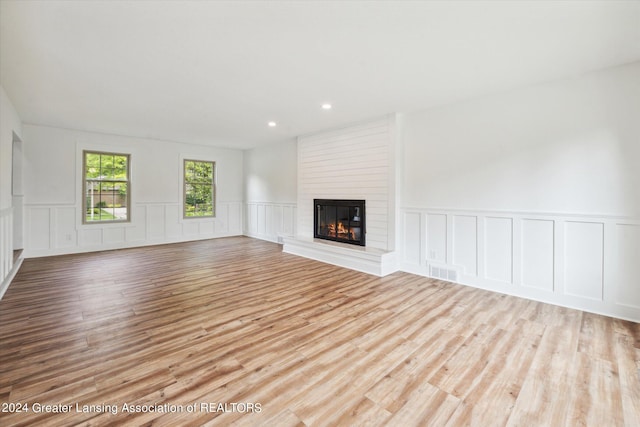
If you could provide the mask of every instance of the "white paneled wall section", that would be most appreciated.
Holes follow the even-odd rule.
[[[13,276],[19,267],[19,265],[14,266],[13,253],[13,209],[11,207],[0,210],[0,299],[6,290]]]
[[[439,278],[490,290],[564,306],[636,321],[640,321],[640,264],[637,259],[640,252],[640,220],[606,216],[596,216],[449,210],[421,208],[403,208],[402,213],[403,246],[401,252],[401,269],[421,275]]]
[[[116,223],[82,225],[78,226],[79,209],[74,205],[29,205],[25,207],[28,227],[26,231],[27,245],[27,256],[32,257],[149,245],[238,235],[242,234],[242,202],[217,202],[216,218],[206,219],[182,219],[181,204],[161,203],[133,204],[131,223],[120,224]]]
[[[245,235],[282,244],[282,237],[288,237],[295,236],[296,230],[296,203],[277,203],[255,202],[248,202],[246,205],[246,214]]]
[[[13,225],[12,221],[13,213],[13,208],[7,208],[0,211],[0,283],[9,275],[13,265],[13,241]]]

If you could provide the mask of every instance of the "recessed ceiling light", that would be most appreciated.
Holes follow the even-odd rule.
[[[272,121],[270,121],[269,123],[268,121],[268,126],[270,127],[274,127],[276,126],[276,122]]]
[[[330,110],[332,107],[332,105],[328,103],[324,103],[326,104],[322,104],[322,109],[326,110]]]

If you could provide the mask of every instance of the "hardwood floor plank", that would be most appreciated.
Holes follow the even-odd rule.
[[[57,413],[50,411],[0,412],[0,426],[65,425],[106,426],[256,426],[377,425],[427,426],[496,425],[529,426],[620,425],[635,427],[640,415],[640,325],[404,273],[397,273],[381,278],[282,253],[280,245],[243,237],[235,237],[166,245],[26,260],[0,303],[0,404],[17,403],[62,405],[78,403],[94,410]],[[237,410],[242,405],[259,404],[260,411]],[[123,410],[125,404],[147,410]]]
[[[449,334],[445,332],[433,338],[430,342],[426,343],[415,351],[400,364],[399,364],[370,389],[366,392],[366,396],[392,413],[396,412],[409,402],[413,393],[431,378],[444,364],[464,343],[464,337]]]
[[[576,365],[576,376],[577,380],[571,391],[573,397],[570,402],[567,418],[568,423],[575,425],[597,425],[624,426],[621,392],[619,386],[617,369],[614,363],[608,362],[599,358],[595,358],[580,352],[577,356]]]
[[[615,343],[615,350],[620,385],[619,388],[621,396],[623,410],[624,420],[632,419],[640,413],[640,358],[638,358],[638,352],[633,349],[634,338],[626,335],[620,335]],[[637,363],[633,363],[635,357]],[[616,388],[614,384],[614,393]]]
[[[461,401],[457,398],[424,381],[419,387],[412,391],[412,394],[405,404],[389,420],[389,425],[408,426],[433,426],[440,425],[441,420],[449,418]]]
[[[611,322],[610,318],[589,313],[585,313],[582,318],[582,323],[580,331],[580,337],[578,350],[593,357],[597,357],[609,362],[615,362],[615,357],[614,353],[616,334],[614,334],[614,322]]]
[[[525,380],[508,421],[508,425],[518,426],[525,425],[576,425],[567,423],[567,414],[570,401],[571,389],[578,383],[574,367],[577,356],[578,334],[578,327],[572,330],[559,327],[547,327],[541,339],[529,372]],[[579,395],[574,398],[580,401]]]
[[[391,414],[387,411],[365,397],[360,400],[356,403],[347,408],[333,421],[334,425],[355,426],[383,426],[388,424]]]
[[[272,416],[271,417],[269,412],[261,412],[253,416],[246,416],[239,419],[230,424],[231,426],[238,427],[259,427],[267,425],[267,426],[290,427],[305,427],[305,424],[294,414],[290,410],[286,409]]]

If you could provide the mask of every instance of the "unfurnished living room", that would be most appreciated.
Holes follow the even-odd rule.
[[[640,409],[640,1],[390,1],[0,0],[0,425],[5,426],[605,426],[639,426]]]

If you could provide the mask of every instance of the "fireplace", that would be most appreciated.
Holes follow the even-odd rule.
[[[351,244],[365,246],[365,200],[346,200],[314,199],[314,238],[329,240]]]

